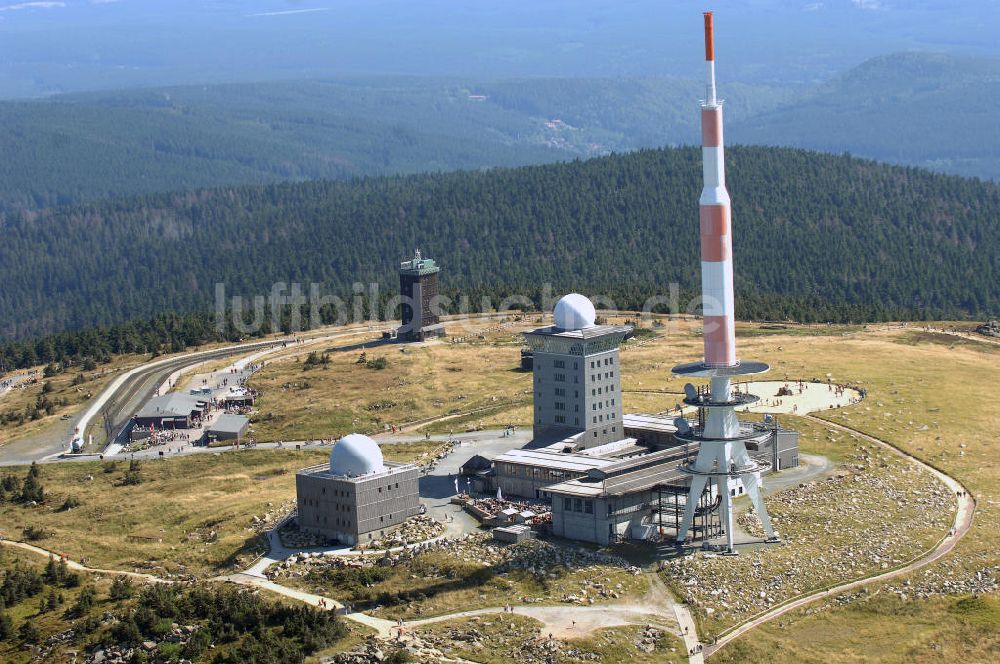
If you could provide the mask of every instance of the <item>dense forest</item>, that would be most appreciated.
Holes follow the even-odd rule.
[[[269,82],[86,93],[33,101],[0,102],[0,209],[68,204],[108,197],[220,186],[311,179],[347,179],[351,177],[536,164],[668,144],[691,143],[697,139],[697,99],[702,86],[696,82],[661,79],[626,81],[545,79],[486,82],[416,78],[382,78]],[[727,91],[734,118],[775,107],[788,94],[770,87],[732,84]]]
[[[418,247],[442,264],[442,288],[455,295],[538,294],[547,282],[556,294],[570,289],[609,296],[619,308],[642,306],[648,296],[666,294],[671,282],[688,291],[699,288],[697,206],[701,175],[699,151],[683,148],[645,151],[578,162],[504,170],[273,185],[143,197],[37,211],[12,212],[0,217],[0,280],[0,320],[9,339],[151,317],[161,313],[211,311],[218,283],[228,295],[267,296],[276,282],[320,283],[322,294],[352,298],[352,284],[378,282],[383,295],[396,291],[395,267]],[[730,190],[733,194],[738,307],[740,317],[835,320],[988,315],[1000,311],[998,279],[1000,185],[841,157],[774,148],[739,148],[729,151]]]
[[[82,93],[36,101],[0,101],[0,210],[64,205],[110,197],[225,186],[538,164],[667,145],[695,144],[699,139],[697,101],[704,93],[700,81],[654,78],[612,80],[543,78],[489,81],[397,77],[268,82]],[[986,59],[967,59],[915,53],[878,57],[827,83],[813,87],[750,85],[722,78],[729,143],[782,145],[850,154],[964,175],[1000,178],[1000,128],[989,105],[955,102],[961,99],[995,98],[1000,92],[1000,62]]]

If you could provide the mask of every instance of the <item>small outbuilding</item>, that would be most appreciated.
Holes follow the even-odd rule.
[[[234,441],[238,444],[242,443],[249,428],[249,419],[245,416],[226,413],[220,416],[208,429],[206,433],[209,442]]]

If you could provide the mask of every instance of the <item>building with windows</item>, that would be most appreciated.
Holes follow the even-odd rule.
[[[477,488],[486,492],[500,490],[504,495],[552,502],[552,535],[604,545],[624,539],[645,539],[678,533],[688,498],[691,477],[683,470],[698,454],[699,445],[679,431],[699,427],[707,413],[696,405],[679,418],[674,414],[625,414],[622,407],[619,348],[631,330],[629,326],[597,325],[593,305],[584,296],[573,294],[562,298],[554,309],[555,325],[525,333],[533,358],[534,390],[534,439],[527,448],[510,450],[494,458],[488,470],[485,458],[463,473],[474,476]],[[744,421],[748,452],[764,473],[798,466],[798,433],[781,427],[775,418],[766,415],[758,421]],[[693,511],[692,532],[699,538],[714,537],[722,532],[717,489],[703,490]],[[732,498],[745,493],[742,479],[735,477],[731,484]]]
[[[427,338],[444,335],[444,328],[440,321],[436,299],[438,295],[438,274],[440,270],[433,259],[423,258],[417,249],[413,259],[401,263],[399,274],[402,300],[401,326],[397,330],[397,338],[404,341],[422,341]]]
[[[593,304],[582,294],[569,294],[559,300],[554,311],[554,325],[524,333],[527,343],[532,352],[534,384],[533,433],[536,441],[557,440],[573,437],[578,446],[585,448],[595,447],[624,438],[622,419],[621,380],[619,364],[619,346],[632,327],[617,325],[597,325]]]
[[[300,470],[296,476],[297,512],[298,526],[304,531],[317,533],[344,544],[353,545],[378,539],[420,512],[417,466],[385,461],[377,443],[369,437],[359,434],[351,434],[336,442],[331,452],[329,463]]]

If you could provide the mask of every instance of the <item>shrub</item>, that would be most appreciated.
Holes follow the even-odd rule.
[[[18,631],[20,637],[22,641],[28,644],[38,644],[41,640],[41,633],[31,620],[26,620],[21,626]]]
[[[117,601],[127,599],[131,597],[133,593],[133,587],[132,582],[128,577],[122,576],[118,576],[113,580],[109,593],[110,599]]]
[[[49,533],[42,528],[29,525],[23,528],[22,533],[24,540],[29,542],[42,540],[49,537]]]

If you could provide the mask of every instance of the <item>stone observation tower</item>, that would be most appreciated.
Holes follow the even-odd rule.
[[[422,341],[427,338],[444,335],[444,329],[438,315],[436,299],[438,295],[438,274],[440,269],[433,259],[422,257],[420,251],[416,250],[413,259],[401,262],[399,273],[400,279],[400,292],[403,299],[401,320],[402,324],[397,330],[398,338],[404,341]]]
[[[722,103],[716,96],[714,56],[713,16],[710,11],[704,15],[707,91],[701,109],[704,186],[700,198],[700,231],[702,290],[704,321],[704,361],[678,365],[672,370],[676,375],[710,380],[710,388],[698,390],[691,384],[686,385],[684,404],[698,408],[698,422],[690,423],[681,417],[676,420],[678,441],[695,445],[699,451],[694,462],[680,468],[691,477],[690,489],[677,537],[678,544],[684,543],[691,528],[698,501],[707,484],[716,493],[728,551],[733,553],[733,499],[739,489],[745,488],[763,525],[768,541],[776,540],[761,494],[761,472],[770,468],[766,463],[752,459],[746,450],[756,449],[762,436],[760,429],[738,420],[736,410],[756,402],[759,397],[733,390],[733,378],[767,372],[769,366],[761,362],[740,361],[736,354],[730,198],[725,185]]]

